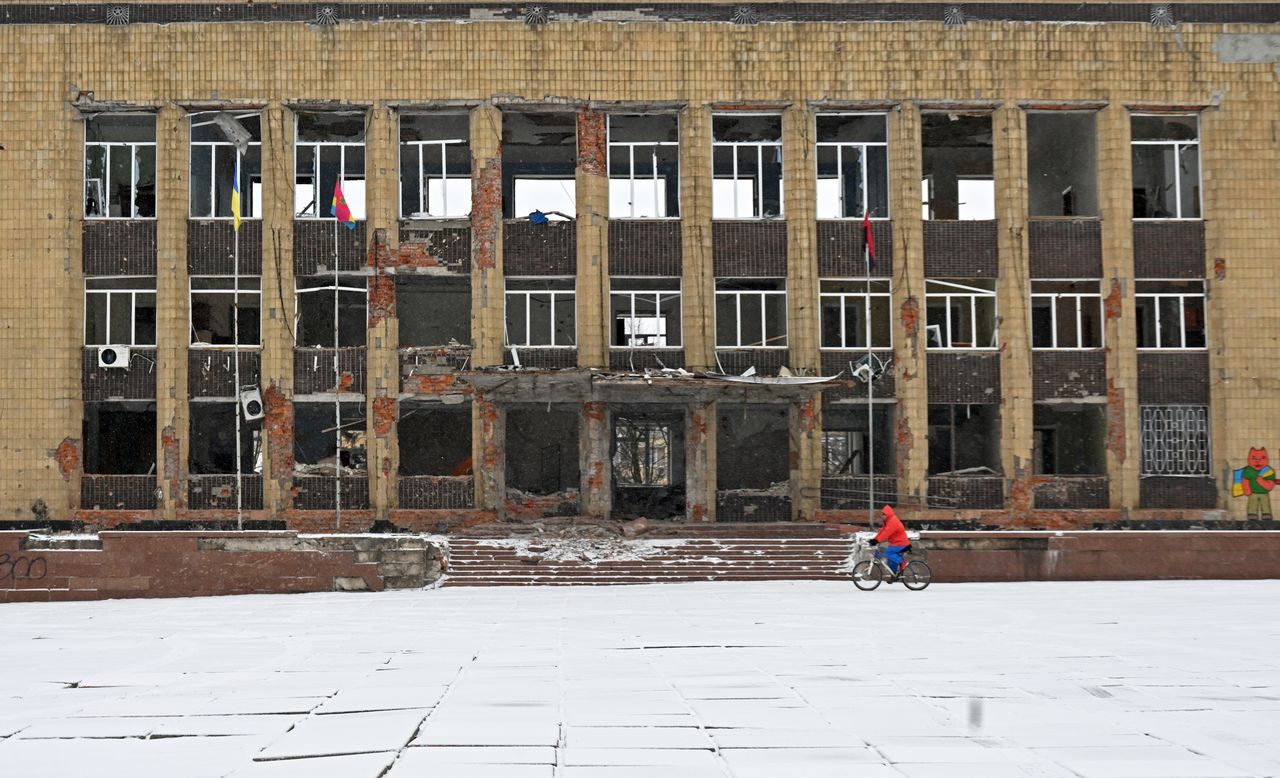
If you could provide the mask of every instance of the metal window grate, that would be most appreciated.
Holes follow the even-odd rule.
[[[1210,448],[1208,407],[1201,405],[1160,405],[1141,407],[1141,475],[1146,476],[1202,476],[1210,473]]]

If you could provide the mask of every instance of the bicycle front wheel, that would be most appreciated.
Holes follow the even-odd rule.
[[[856,587],[864,591],[872,591],[881,584],[883,572],[881,566],[874,564],[870,561],[864,560],[854,566],[851,576]]]
[[[899,579],[908,589],[915,591],[923,590],[931,583],[931,570],[925,562],[918,560],[910,561],[900,574]]]

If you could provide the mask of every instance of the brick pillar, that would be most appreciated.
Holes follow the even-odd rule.
[[[894,448],[896,457],[899,493],[923,500],[927,494],[927,411],[928,407],[926,361],[923,230],[920,186],[922,170],[920,113],[913,104],[905,103],[896,111],[890,112],[888,129],[891,152],[889,156],[891,213],[893,228],[893,309],[897,314],[893,319],[894,366],[897,400]]]
[[[820,391],[815,391],[811,396],[790,406],[790,473],[789,480],[792,505],[792,520],[797,521],[815,521],[821,504],[820,495],[822,479],[822,438],[821,415],[822,397]]]
[[[1029,249],[1027,239],[1028,212],[1026,117],[1022,109],[1012,102],[995,112],[992,118],[996,196],[995,207],[998,231],[999,273],[996,286],[1001,368],[1001,467],[1008,486],[1007,505],[1016,515],[1032,508],[1033,447],[1033,393],[1029,326],[1030,319]]]
[[[689,404],[686,414],[686,519],[691,522],[714,522],[716,518],[716,404],[712,401],[700,401]]]
[[[711,247],[711,193],[712,187],[711,144],[711,116],[708,107],[689,105],[680,114],[681,221],[682,239],[683,332],[686,365],[693,371],[712,369],[716,364],[714,353],[714,281]],[[714,511],[714,498],[711,502]]]
[[[183,110],[175,105],[165,105],[158,114],[156,127],[157,149],[157,362],[156,366],[157,450],[157,470],[163,495],[162,508],[165,519],[174,519],[186,504],[186,470],[189,430],[187,351],[189,339],[188,292],[186,236],[188,193],[188,142],[190,126]]]
[[[294,465],[292,396],[295,294],[292,255],[294,192],[294,114],[275,101],[262,114],[263,223],[262,308],[263,312],[262,331],[261,382],[266,414],[264,425],[266,452],[263,483],[264,508],[273,515],[292,506],[292,482]]]
[[[472,334],[472,364],[477,367],[502,364],[505,309],[502,246],[502,173],[501,160],[502,116],[500,111],[487,103],[472,109],[470,119],[470,143],[473,161],[471,226]],[[505,492],[504,449],[505,413],[491,401],[477,396],[472,406],[473,420],[473,464],[476,507],[496,511],[501,515]]]
[[[398,451],[396,429],[399,386],[398,337],[394,277],[387,274],[390,258],[398,245],[399,223],[398,113],[384,107],[372,110],[366,135],[367,233],[371,238],[367,253],[374,275],[369,279],[366,361],[366,394],[368,429],[368,470],[371,507],[376,519],[386,519],[396,503],[396,476],[398,469]]]
[[[505,517],[505,447],[506,409],[486,396],[477,395],[472,403],[473,415],[473,450],[477,451],[474,461],[473,471],[475,475],[476,503],[477,508],[496,512],[500,519]]]
[[[585,515],[596,518],[609,518],[612,505],[612,417],[608,404],[603,402],[589,401],[582,404],[580,419],[580,467],[581,475],[580,498],[580,511]]]
[[[577,296],[576,305],[579,367],[608,367],[608,320],[609,281],[607,241],[608,229],[607,123],[605,114],[594,111],[582,111],[577,114],[577,157],[576,176]]]
[[[1133,273],[1131,136],[1128,110],[1113,104],[1098,113],[1099,204],[1102,221],[1102,243],[1104,314],[1104,340],[1106,347],[1107,391],[1107,467],[1112,507],[1126,511],[1138,507],[1139,494],[1140,416],[1138,405],[1138,378]]]

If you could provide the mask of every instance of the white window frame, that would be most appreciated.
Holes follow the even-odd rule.
[[[889,320],[886,324],[888,332],[888,344],[883,346],[870,346],[874,349],[884,350],[893,348],[892,325],[892,285],[890,279],[876,278],[870,279],[873,291],[867,292],[865,286],[862,291],[846,292],[833,292],[821,291],[823,285],[829,282],[848,283],[866,283],[867,279],[833,278],[822,278],[820,282],[819,328],[820,338],[824,336],[822,324],[822,300],[831,299],[839,300],[841,345],[828,345],[822,342],[820,349],[826,351],[845,351],[853,349],[865,350],[868,344],[873,343],[872,333],[879,330],[873,326],[871,305],[874,297],[888,300]],[[849,333],[847,318],[846,301],[851,298],[862,298],[865,326],[863,335],[865,339],[863,345],[848,345]],[[885,286],[886,292],[874,291],[876,284]]]
[[[294,212],[294,219],[307,219],[325,221],[336,221],[336,215],[320,216],[322,208],[326,214],[332,203],[332,191],[326,201],[324,193],[320,192],[320,174],[319,167],[322,148],[332,147],[341,148],[341,162],[339,176],[339,181],[345,184],[347,180],[347,148],[352,147],[361,148],[364,153],[364,163],[359,180],[364,188],[364,200],[361,204],[360,213],[348,202],[354,221],[365,221],[367,216],[368,157],[366,141],[302,141],[299,137],[299,117],[295,116],[294,126],[295,132],[295,144],[293,157],[294,169],[292,184],[295,210],[297,205],[299,149],[310,147],[313,152],[312,170],[314,202],[314,213],[310,215]]]
[[[221,147],[237,148],[230,140],[215,141],[195,141],[193,135],[197,126],[216,124],[211,120],[197,124],[197,118],[202,114],[194,114],[190,116],[188,174],[191,175],[197,153],[207,153],[210,158],[210,211],[215,210],[217,179],[216,172],[216,148]],[[241,213],[241,221],[260,220],[262,215],[261,197],[259,192],[248,198],[253,213]],[[243,172],[243,154],[235,153],[235,172],[238,176],[241,188],[240,201],[245,202],[244,186],[253,187],[252,181],[247,182]],[[217,216],[212,213],[205,215],[195,214],[190,190],[188,196],[189,218],[203,220],[234,221],[234,215],[226,216]],[[257,117],[261,121],[261,113],[257,112],[235,113],[232,118],[239,119]],[[259,149],[259,175],[262,175],[261,140],[248,142],[248,146]]]
[[[1203,181],[1204,174],[1203,165],[1203,156],[1199,149],[1201,144],[1200,133],[1200,113],[1163,113],[1139,112],[1130,114],[1131,120],[1135,117],[1151,116],[1167,118],[1172,117],[1192,117],[1196,125],[1196,137],[1194,141],[1180,140],[1131,140],[1131,146],[1174,146],[1174,160],[1179,159],[1183,147],[1197,147],[1197,181],[1201,183],[1198,193],[1198,209],[1201,216],[1183,216],[1182,175],[1179,164],[1173,165],[1175,194],[1174,200],[1177,210],[1177,216],[1164,218],[1150,217],[1133,217],[1133,221],[1146,221],[1163,222],[1179,220],[1184,221],[1202,221],[1204,211],[1203,194],[1204,190]]]
[[[866,148],[885,148],[886,164],[889,165],[887,134],[887,113],[871,111],[868,112],[826,112],[815,115],[815,133],[817,118],[824,116],[879,116],[885,124],[886,142],[815,142],[816,149],[827,148],[836,148],[837,160],[837,193],[839,198],[838,213],[844,213],[843,155],[845,149],[852,148],[858,149],[860,164],[862,204],[862,212],[867,214],[869,182]],[[861,221],[863,216],[842,216],[838,215],[817,217],[823,220]],[[886,216],[870,216],[870,221],[889,221],[892,217],[886,190]],[[830,180],[818,178],[815,186],[820,186],[821,180]],[[815,152],[815,172],[817,169],[817,156]]]
[[[653,349],[673,349],[682,348],[683,318],[682,279],[674,278],[678,285],[676,289],[650,289],[636,290],[611,288],[609,310],[610,320],[610,349],[624,351],[640,348]],[[612,314],[615,298],[629,298],[630,320],[662,319],[665,325],[665,319],[661,315],[661,305],[665,298],[669,301],[673,296],[681,310],[681,336],[672,343],[668,332],[663,332],[658,335],[667,341],[663,345],[629,344],[613,344]],[[653,304],[654,315],[636,316],[637,296],[647,296]]]
[[[1155,325],[1155,346],[1137,346],[1138,351],[1206,351],[1209,343],[1208,308],[1207,292],[1203,280],[1195,279],[1135,279],[1135,308],[1139,298],[1149,298],[1155,300],[1156,309],[1154,321]],[[1162,329],[1160,321],[1159,302],[1163,298],[1175,298],[1179,300],[1180,346],[1160,346]],[[1188,346],[1185,319],[1186,301],[1189,298],[1199,299],[1204,316],[1204,346]],[[1149,282],[1162,283],[1181,282],[1196,281],[1201,284],[1200,293],[1162,292],[1138,292],[1136,284]]]
[[[996,291],[979,288],[944,279],[926,279],[926,313],[925,318],[926,349],[937,351],[995,351],[999,349],[999,311]],[[948,345],[957,340],[951,332],[950,309],[953,299],[968,300],[970,319],[970,342],[974,344],[970,346],[958,346]],[[977,303],[978,298],[991,298],[993,302],[992,344],[985,346],[977,346],[977,330],[978,326]],[[942,298],[947,312],[945,329],[940,334],[941,346],[932,345],[929,338],[928,326],[928,302]],[[930,286],[935,290],[942,286],[956,291],[930,291]]]
[[[718,285],[722,281],[736,281],[741,279],[718,279],[715,294],[717,304],[715,308],[718,317],[719,301],[725,298],[733,298],[735,310],[735,342],[731,344],[716,343],[716,349],[782,350],[788,348],[789,333],[788,329],[789,303],[785,286],[785,279],[782,279],[784,288],[780,290],[721,290]],[[760,322],[763,345],[743,344],[742,331],[742,298],[747,296],[757,296],[761,298]],[[769,332],[767,323],[769,306],[766,299],[771,296],[780,296],[783,300],[782,323],[783,331],[780,336]],[[774,340],[780,340],[779,345],[767,345]]]
[[[505,281],[569,281],[575,285],[567,290],[552,289],[510,289],[509,287],[504,290],[504,346],[509,348],[570,349],[577,347],[578,335],[578,318],[576,310],[576,278],[571,276],[527,276],[523,277],[508,277]],[[532,321],[530,298],[535,295],[549,295],[551,298],[549,310],[550,324],[549,328],[551,344],[537,344],[528,342],[530,338]],[[510,335],[505,326],[507,303],[514,296],[524,297],[525,325],[525,343],[512,343]],[[567,297],[569,306],[574,307],[574,330],[571,343],[563,344],[556,342],[556,315],[557,299],[561,297]]]
[[[1140,477],[1183,477],[1204,478],[1212,475],[1212,442],[1209,415],[1209,406],[1193,404],[1154,404],[1140,406]]]
[[[1105,345],[1105,319],[1102,306],[1101,283],[1100,279],[1032,279],[1031,284],[1031,311],[1037,299],[1049,299],[1051,346],[1035,346],[1034,317],[1030,322],[1030,326],[1032,349],[1036,351],[1094,351],[1102,349]],[[1099,330],[1099,343],[1095,346],[1062,346],[1058,344],[1058,320],[1057,301],[1064,298],[1075,298],[1076,342],[1083,343],[1085,330],[1083,323],[1083,301],[1090,299],[1095,301],[1098,308]],[[1097,291],[1089,293],[1063,293],[1053,292],[1037,293],[1035,289],[1038,282],[1051,283],[1091,283],[1096,285]]]
[[[83,310],[84,320],[83,339],[86,347],[95,347],[113,345],[141,348],[156,347],[157,342],[137,343],[137,295],[142,294],[158,295],[153,277],[94,277],[85,279]],[[88,330],[90,325],[89,302],[90,295],[106,295],[106,319],[108,336],[111,331],[111,316],[112,296],[116,294],[130,294],[130,314],[129,341],[112,341],[101,343],[90,343]],[[142,281],[148,278],[153,285],[149,288],[141,286],[93,289],[89,287],[96,281],[122,281],[132,278]],[[159,299],[157,295],[156,300],[157,320],[157,338],[159,327],[158,315],[159,307]]]
[[[775,141],[717,141],[712,133],[712,162],[714,167],[715,150],[719,148],[728,148],[732,149],[733,169],[733,177],[728,179],[712,176],[712,210],[715,214],[715,194],[716,182],[731,181],[733,193],[732,206],[733,216],[712,217],[717,221],[740,220],[772,220],[785,218],[785,160],[782,137]],[[764,167],[763,153],[765,148],[776,148],[782,168],[778,183],[779,196],[778,201],[778,214],[767,217],[763,215]],[[757,172],[754,178],[740,178],[738,171],[738,148],[756,148],[757,164]],[[738,214],[739,186],[742,181],[751,181],[755,187],[752,198],[752,213],[748,215]],[[718,116],[725,117],[760,116],[781,117],[777,112],[733,112],[713,114],[713,119]]]
[[[328,283],[322,286],[299,288],[295,286],[295,311],[293,319],[293,338],[297,345],[298,326],[301,319],[301,295],[325,292],[334,298],[333,303],[337,305],[336,296],[343,292],[357,292],[365,295],[366,313],[368,302],[368,288],[367,283],[362,287],[344,286],[341,280],[344,276],[339,274],[336,281],[333,276],[326,276]],[[338,313],[335,309],[335,333],[340,331],[340,323],[337,319]],[[330,349],[334,348],[330,343],[318,348]],[[294,347],[307,348],[314,348],[308,345],[298,346]],[[354,348],[352,347],[338,347],[342,348]]]
[[[188,327],[189,341],[188,348],[192,350],[238,350],[254,351],[262,349],[261,338],[262,323],[261,286],[260,276],[199,275],[189,277],[188,292]],[[259,342],[255,344],[238,343],[234,344],[215,344],[196,341],[193,315],[194,309],[193,299],[196,294],[205,295],[254,295],[258,296],[259,326]],[[212,279],[232,281],[232,289],[213,288],[196,288],[197,281]],[[251,290],[239,286],[247,281],[252,281],[257,284]]]
[[[460,178],[451,179],[448,172],[447,153],[447,146],[461,146],[469,148],[470,138],[424,141],[399,141],[397,148],[399,153],[403,156],[405,146],[414,146],[417,154],[417,173],[419,185],[418,210],[412,214],[401,212],[401,218],[419,220],[453,220],[469,218],[471,210],[471,199],[470,194],[473,184],[471,175],[465,177],[468,183],[468,196],[465,201],[465,208],[461,211],[449,208],[449,182]],[[430,181],[441,180],[442,215],[428,214],[426,210]],[[441,165],[441,173],[439,177],[426,178],[424,161],[428,147],[437,147]],[[404,206],[403,181],[402,177],[398,182],[400,208]]]
[[[82,167],[85,193],[91,180],[88,176],[89,148],[103,148],[106,161],[104,167],[105,178],[101,182],[102,189],[98,194],[98,200],[101,205],[103,213],[98,215],[90,215],[87,210],[87,203],[82,210],[85,220],[132,219],[155,220],[157,216],[141,216],[137,214],[137,177],[139,168],[138,149],[144,147],[152,147],[157,187],[157,215],[159,208],[159,166],[160,162],[157,141],[89,141],[88,136],[88,122],[84,122],[82,127],[83,151],[84,155]],[[130,147],[131,175],[129,204],[131,213],[127,216],[110,216],[109,194],[111,190],[111,175],[110,150],[112,146]],[[96,114],[88,118],[93,119],[122,115],[146,115],[155,118],[155,114]],[[158,133],[158,129],[153,125],[153,129]]]
[[[679,214],[674,216],[665,213],[666,204],[665,187],[671,184],[658,174],[658,160],[656,149],[663,146],[679,148],[680,141],[625,142],[612,140],[612,127],[613,115],[607,117],[606,129],[607,145],[606,167],[611,162],[614,148],[628,148],[628,170],[626,178],[609,176],[611,191],[614,181],[627,181],[630,189],[630,197],[628,201],[633,211],[629,214],[616,213],[614,199],[611,193],[609,201],[609,219],[679,220]],[[664,213],[660,216],[637,216],[634,212],[635,196],[635,162],[637,149],[654,149],[650,153],[653,171],[654,213]],[[676,202],[680,202],[680,160],[677,152]],[[659,192],[659,181],[663,181],[663,191]],[[679,119],[677,115],[677,133],[679,129]]]

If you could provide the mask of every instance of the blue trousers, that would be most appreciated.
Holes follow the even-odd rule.
[[[884,550],[884,557],[886,561],[895,574],[899,572],[903,560],[902,551],[908,546],[886,546]]]

